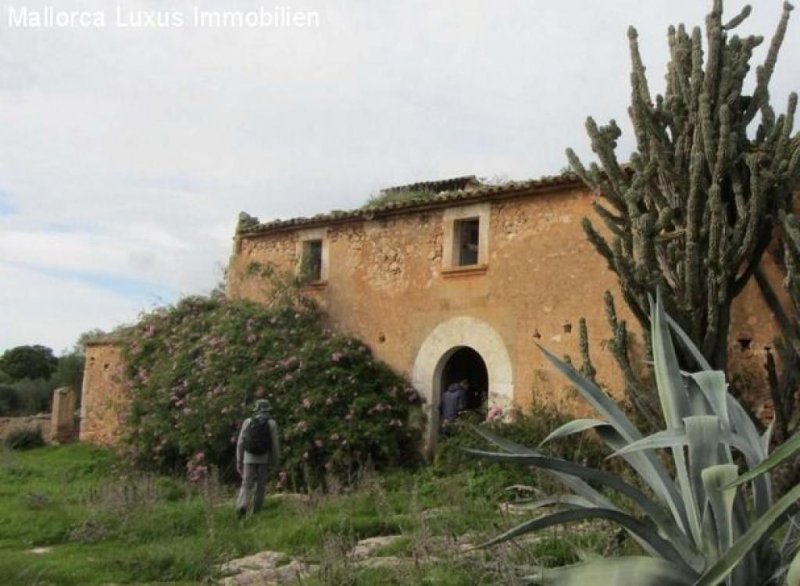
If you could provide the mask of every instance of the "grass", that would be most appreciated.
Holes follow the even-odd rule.
[[[460,554],[457,545],[467,539],[477,544],[522,520],[502,515],[496,506],[505,478],[471,469],[440,474],[435,469],[366,476],[356,489],[335,494],[312,494],[301,498],[269,497],[262,513],[242,522],[236,521],[233,509],[235,487],[221,484],[212,479],[201,486],[191,485],[181,479],[150,475],[128,469],[112,451],[83,444],[0,452],[0,574],[5,585],[67,585],[151,583],[194,584],[216,580],[222,562],[264,550],[277,551],[319,566],[321,570],[304,584],[433,584],[456,585],[505,583],[514,565],[555,564],[574,561],[576,549],[601,550],[604,539],[595,532],[569,539],[553,534],[528,545],[510,545],[467,556]],[[404,536],[372,555],[378,557],[402,557],[413,561],[397,567],[358,567],[345,554],[358,540],[383,535]]]

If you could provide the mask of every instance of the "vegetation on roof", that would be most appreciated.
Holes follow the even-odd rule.
[[[437,194],[431,191],[421,190],[409,190],[407,191],[383,191],[378,194],[371,195],[366,203],[360,209],[364,210],[380,208],[392,204],[405,204],[416,201],[422,202],[429,201],[435,198]]]

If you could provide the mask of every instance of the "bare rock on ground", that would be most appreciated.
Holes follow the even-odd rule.
[[[230,561],[222,566],[222,573],[231,574],[220,582],[225,586],[266,585],[286,585],[300,582],[316,571],[317,567],[289,558],[286,554],[272,551],[263,551],[256,554]]]

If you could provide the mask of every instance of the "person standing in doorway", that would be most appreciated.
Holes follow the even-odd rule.
[[[278,466],[280,459],[280,450],[277,425],[270,413],[270,403],[265,399],[258,399],[256,403],[253,416],[245,419],[239,432],[236,451],[236,470],[243,479],[236,503],[236,513],[239,518],[243,518],[252,504],[253,513],[260,511],[264,501],[267,479],[269,470]]]
[[[466,378],[461,381],[451,384],[442,395],[439,407],[441,426],[443,432],[447,432],[449,428],[455,421],[461,412],[467,408],[467,394],[469,387],[469,383]]]

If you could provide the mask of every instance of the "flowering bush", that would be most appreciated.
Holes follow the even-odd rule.
[[[184,468],[192,479],[201,479],[211,465],[218,466],[224,474],[232,473],[238,428],[257,398],[268,398],[281,433],[283,458],[277,481],[295,486],[317,485],[330,475],[345,483],[367,461],[376,466],[410,464],[417,461],[422,422],[419,396],[406,382],[373,358],[367,345],[324,329],[321,313],[309,302],[299,301],[276,308],[243,301],[230,301],[220,297],[188,297],[174,306],[145,315],[126,337],[125,354],[128,371],[126,389],[131,398],[128,444],[138,462],[168,469]]]

